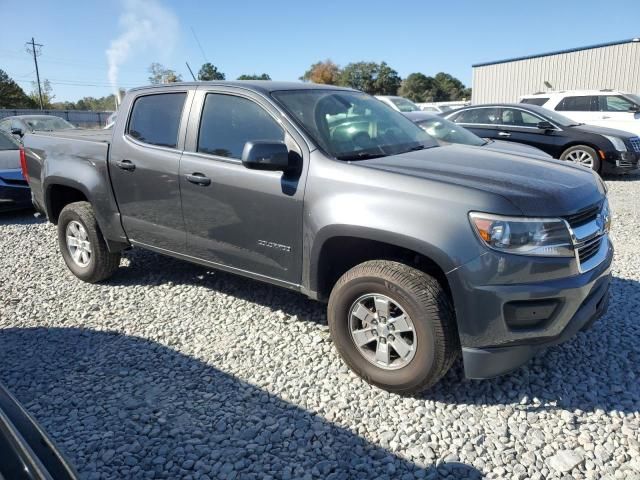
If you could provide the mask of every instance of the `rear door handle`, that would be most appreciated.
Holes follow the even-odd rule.
[[[502,137],[510,137],[511,135],[511,133],[500,131],[502,132],[498,132],[498,135]]]
[[[123,159],[115,162],[116,166],[122,170],[131,171],[135,170],[136,166],[135,165],[132,161],[125,159]]]
[[[202,186],[207,186],[211,184],[211,179],[207,177],[204,174],[196,172],[192,174],[186,174],[185,176],[186,180],[190,182],[191,183]]]

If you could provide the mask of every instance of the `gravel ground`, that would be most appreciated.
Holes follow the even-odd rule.
[[[511,375],[488,381],[466,381],[459,363],[437,387],[417,398],[406,398],[373,388],[345,369],[329,339],[324,307],[295,294],[238,277],[212,271],[139,250],[128,252],[117,275],[104,285],[84,285],[67,271],[57,250],[54,227],[20,213],[0,216],[0,377],[49,432],[84,478],[238,478],[408,479],[415,478],[605,478],[640,479],[640,226],[640,176],[608,180],[614,217],[613,235],[617,248],[610,312],[590,331],[545,352]]]

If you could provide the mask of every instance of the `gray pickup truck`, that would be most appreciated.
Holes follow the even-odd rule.
[[[606,311],[613,249],[608,234],[610,217],[605,184],[588,169],[538,157],[518,156],[461,145],[440,146],[415,124],[371,96],[349,89],[309,84],[269,82],[198,82],[146,87],[128,92],[112,131],[72,131],[25,135],[25,168],[36,206],[57,226],[61,254],[69,269],[84,282],[102,282],[119,267],[121,250],[137,247],[282,286],[328,303],[328,321],[334,344],[346,363],[365,380],[393,392],[411,393],[430,387],[444,375],[461,352],[468,378],[487,378],[509,372],[526,362],[539,349],[565,340],[588,327]]]

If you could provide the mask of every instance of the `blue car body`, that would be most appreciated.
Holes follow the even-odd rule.
[[[20,146],[11,136],[0,131],[0,212],[29,208],[32,206],[30,188],[20,169]]]

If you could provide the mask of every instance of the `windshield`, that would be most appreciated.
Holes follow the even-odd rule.
[[[389,98],[401,112],[405,112],[420,111],[419,107],[411,101],[401,97],[391,97]]]
[[[52,117],[48,117],[28,118],[24,120],[30,128],[35,131],[51,131],[73,129],[76,127],[63,119],[58,117],[50,116]]]
[[[354,160],[387,156],[437,146],[437,142],[413,122],[376,99],[364,93],[338,90],[292,90],[274,92],[273,95],[316,143],[328,154],[335,158],[345,160]]]
[[[428,118],[430,119],[419,120],[418,125],[431,136],[436,138],[441,143],[453,143],[477,146],[485,145],[487,142],[464,128],[448,120],[441,118]]]
[[[623,95],[637,105],[640,106],[640,95],[630,94]]]
[[[580,125],[580,123],[556,112],[540,107],[540,110],[531,110],[542,115],[552,122],[560,126],[565,127]]]

